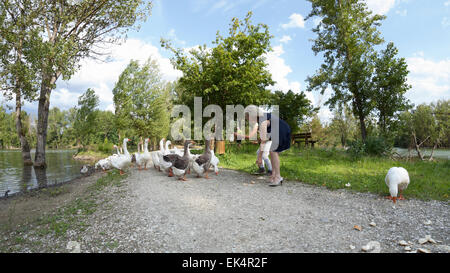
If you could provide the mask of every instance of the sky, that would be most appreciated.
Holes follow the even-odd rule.
[[[128,32],[127,39],[123,44],[109,47],[110,57],[108,62],[101,62],[90,59],[83,60],[79,71],[68,81],[59,80],[51,96],[51,106],[67,109],[76,105],[79,96],[89,88],[93,88],[100,99],[100,109],[114,110],[112,90],[120,74],[132,58],[144,62],[149,56],[159,63],[163,79],[167,81],[173,81],[182,76],[181,72],[174,69],[170,63],[171,53],[160,46],[160,38],[170,39],[176,48],[189,48],[205,44],[211,48],[218,30],[222,35],[227,35],[230,22],[233,17],[243,19],[249,10],[253,12],[252,22],[268,24],[270,33],[275,37],[271,40],[272,51],[265,55],[269,70],[276,84],[269,89],[276,90],[300,92],[306,90],[306,78],[314,74],[323,62],[321,55],[315,55],[311,49],[312,45],[311,39],[315,38],[312,28],[317,24],[317,20],[305,20],[311,9],[311,4],[304,0],[166,0],[155,0],[151,15],[146,22],[142,23],[139,31]],[[450,99],[450,0],[365,0],[371,10],[375,13],[386,15],[387,19],[383,21],[380,30],[385,42],[383,49],[391,40],[399,50],[399,56],[406,59],[410,73],[407,80],[412,87],[405,95],[415,104],[428,103],[443,99]],[[318,116],[324,122],[329,122],[332,115],[328,107],[323,105],[332,91],[328,90],[323,96],[318,92],[305,92],[315,106],[322,106]],[[37,102],[25,104],[24,108],[34,116],[37,116]]]

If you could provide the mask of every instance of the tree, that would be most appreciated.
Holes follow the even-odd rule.
[[[99,103],[99,99],[94,90],[89,88],[84,94],[79,97],[78,102],[77,112],[75,121],[73,125],[75,133],[77,140],[83,147],[90,142],[92,134],[96,133],[96,123],[97,113],[96,108]]]
[[[348,140],[353,140],[356,130],[357,123],[353,115],[351,109],[347,106],[339,107],[334,110],[334,116],[330,125],[331,134],[339,136],[339,140],[342,146],[343,147],[347,147]]]
[[[181,49],[174,49],[167,40],[161,39],[161,45],[175,54],[171,61],[175,68],[183,72],[183,76],[179,80],[179,86],[182,90],[180,100],[193,109],[195,96],[202,97],[204,105],[217,105],[226,110],[226,105],[234,105],[241,104],[245,106],[252,104],[261,105],[270,103],[270,92],[267,87],[274,84],[270,73],[267,68],[264,55],[271,50],[270,43],[271,36],[267,25],[263,24],[253,25],[250,20],[253,13],[249,12],[243,21],[233,17],[229,30],[229,37],[223,37],[217,31],[216,40],[212,43],[216,46],[209,49],[204,46],[193,49],[187,54]]]
[[[158,64],[153,60],[149,58],[141,67],[137,61],[132,60],[125,70],[121,74],[113,90],[116,121],[116,125],[122,136],[126,133],[150,138],[154,139],[166,137],[169,131],[170,113],[169,89],[161,78]],[[129,128],[133,128],[131,132]]]
[[[293,131],[294,132],[299,130],[299,126],[303,123],[306,117],[312,116],[314,110],[308,98],[307,100],[305,93],[303,92],[296,94],[290,90],[286,93],[280,91],[276,91],[272,96],[272,105],[279,105],[279,114],[280,118],[287,122]]]
[[[431,105],[433,109],[436,120],[439,133],[439,142],[442,146],[446,147],[450,147],[450,100],[439,100],[435,103],[432,103]]]
[[[313,40],[314,44],[312,48],[315,54],[324,53],[324,62],[314,76],[307,78],[308,86],[307,91],[318,90],[323,94],[328,87],[332,87],[333,93],[331,97],[326,103],[331,108],[351,102],[351,107],[355,115],[359,120],[361,131],[361,136],[364,142],[367,136],[366,118],[374,108],[373,97],[373,89],[371,85],[371,79],[374,68],[373,62],[374,46],[381,44],[383,41],[377,28],[385,17],[378,15],[372,15],[363,1],[357,0],[338,0],[334,1],[324,0],[309,0],[312,4],[312,10],[306,19],[317,17],[323,19],[312,31],[317,34],[317,38]]]
[[[151,2],[146,3],[142,0],[121,0],[117,1],[99,0],[92,0],[72,1],[67,0],[63,1],[30,1],[35,5],[30,5],[32,9],[29,14],[38,15],[33,22],[31,31],[36,34],[30,41],[30,52],[27,57],[33,65],[38,67],[40,78],[40,86],[38,102],[37,141],[34,166],[39,167],[45,167],[45,149],[51,92],[55,87],[58,79],[69,80],[79,67],[81,59],[89,57],[100,58],[102,54],[99,47],[109,43],[117,43],[136,22],[145,20],[150,10]]]
[[[48,135],[47,139],[47,143],[50,147],[59,148],[63,146],[63,137],[66,131],[66,127],[68,126],[67,113],[66,111],[61,111],[59,108],[55,107],[49,110],[49,114]]]
[[[385,50],[381,52],[381,56],[377,57],[375,61],[375,68],[373,81],[374,83],[374,96],[375,108],[379,111],[378,118],[379,116],[378,124],[383,135],[387,136],[389,131],[393,131],[392,125],[394,125],[396,114],[411,107],[404,94],[412,87],[407,84],[407,76],[409,72],[404,58],[396,58],[398,51],[391,41]]]
[[[22,150],[22,157],[24,165],[33,165],[30,152],[30,146],[26,136],[28,130],[23,126],[23,121],[26,116],[23,116],[22,106],[23,100],[31,101],[35,99],[36,93],[38,90],[40,77],[39,76],[37,67],[30,59],[32,45],[32,41],[37,38],[37,32],[34,26],[38,15],[38,11],[42,9],[42,4],[37,1],[29,1],[25,0],[15,1],[6,1],[2,0],[0,4],[0,88],[3,92],[4,97],[8,100],[15,98],[15,130],[20,141],[20,145]]]

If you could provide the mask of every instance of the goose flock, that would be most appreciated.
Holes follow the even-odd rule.
[[[209,178],[208,173],[211,167],[213,167],[215,174],[218,175],[218,169],[219,159],[215,156],[214,151],[210,149],[210,140],[205,140],[205,149],[202,155],[192,155],[190,152],[190,145],[196,143],[190,140],[185,141],[183,152],[176,147],[170,150],[171,140],[165,141],[163,138],[159,143],[159,151],[151,152],[148,151],[148,146],[149,138],[145,139],[143,153],[137,152],[132,155],[128,152],[127,145],[129,138],[124,138],[122,146],[123,154],[119,152],[119,147],[115,145],[116,153],[106,158],[99,160],[95,165],[95,169],[100,169],[104,171],[114,168],[119,170],[121,175],[129,168],[134,160],[139,170],[145,169],[152,164],[155,169],[159,171],[168,173],[169,177],[175,177],[186,182],[186,174],[190,174],[191,170],[199,177]]]
[[[127,147],[128,138],[124,138],[122,146],[124,153],[121,154],[118,147],[114,144],[117,153],[98,161],[95,165],[95,169],[101,169],[104,171],[114,168],[119,170],[122,176],[126,169],[130,167],[134,158],[139,170],[146,169],[151,163],[157,171],[168,173],[168,177],[175,177],[186,182],[186,174],[195,173],[198,178],[203,177],[209,179],[208,172],[212,166],[216,175],[218,175],[218,169],[219,159],[215,156],[214,151],[210,149],[210,140],[205,140],[205,148],[203,154],[197,155],[190,154],[190,145],[196,143],[190,140],[185,140],[183,152],[177,148],[169,149],[171,142],[163,139],[159,142],[160,151],[148,152],[148,146],[149,138],[145,139],[144,148],[142,153],[137,152],[132,155],[128,152]],[[389,190],[390,196],[387,197],[395,203],[399,200],[403,200],[402,192],[407,188],[410,182],[409,175],[406,169],[399,167],[392,167],[388,172],[385,178],[385,182]],[[80,171],[87,173],[89,170],[84,168]]]

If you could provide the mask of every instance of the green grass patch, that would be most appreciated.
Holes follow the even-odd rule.
[[[397,160],[381,157],[362,157],[358,159],[351,158],[345,151],[334,149],[324,149],[292,148],[280,155],[281,165],[281,174],[284,178],[320,186],[324,186],[330,189],[347,189],[360,192],[369,192],[384,195],[389,195],[388,189],[384,181],[387,171],[392,167],[404,167],[409,173],[411,183],[403,195],[407,198],[415,198],[423,200],[449,200],[450,188],[450,160],[441,160],[433,162],[415,160],[413,161]],[[256,152],[258,145],[244,145],[239,149],[234,145],[229,145],[225,155],[218,155],[221,167],[252,173],[256,171]],[[346,187],[346,183],[350,183],[351,187]]]

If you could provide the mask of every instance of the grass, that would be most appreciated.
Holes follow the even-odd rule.
[[[403,167],[408,170],[411,183],[403,195],[407,198],[415,198],[423,200],[437,200],[448,201],[450,192],[450,160],[442,160],[433,162],[394,160],[387,158],[366,156],[358,159],[353,159],[344,151],[333,149],[324,149],[318,148],[312,149],[292,148],[280,155],[281,165],[281,175],[287,179],[320,186],[324,186],[330,189],[346,189],[361,192],[369,192],[382,195],[389,195],[388,189],[384,180],[388,169],[392,167]],[[221,167],[252,173],[256,171],[256,145],[244,145],[239,149],[229,144],[226,155],[218,155]],[[346,187],[346,183],[350,183],[351,187]]]
[[[77,157],[81,157],[90,158],[90,160],[97,161],[101,159],[105,158],[111,155],[110,153],[100,152],[102,151],[96,151],[88,150],[86,151],[82,151],[77,154]]]

